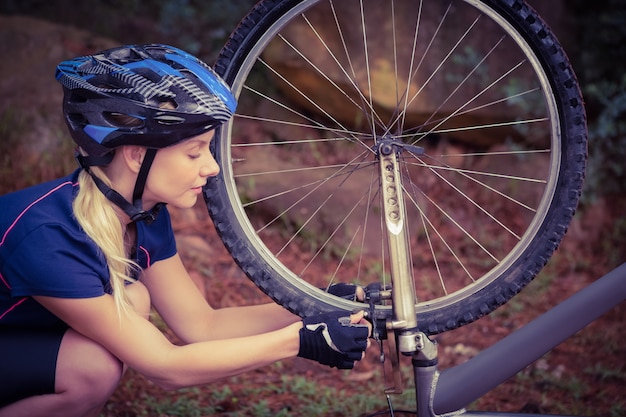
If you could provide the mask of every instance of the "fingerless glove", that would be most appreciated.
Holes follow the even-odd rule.
[[[317,361],[322,364],[341,369],[352,369],[356,360],[360,360],[367,346],[367,341],[369,334],[369,329],[367,325],[350,323],[350,319],[345,312],[331,312],[309,317],[303,319],[303,327],[300,331],[300,348],[297,356]]]
[[[357,292],[358,286],[354,284],[340,283],[335,283],[327,287],[322,289],[335,296],[349,300],[353,301],[357,301]]]

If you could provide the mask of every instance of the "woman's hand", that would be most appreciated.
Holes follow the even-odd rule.
[[[322,289],[335,296],[349,300],[364,302],[366,293],[363,287],[355,284],[340,283],[330,284],[328,287]]]
[[[349,316],[344,312],[336,311],[308,317],[303,320],[303,327],[300,331],[300,345],[298,356],[317,361],[323,364],[341,369],[350,369],[354,367],[354,362],[363,358],[365,351],[369,345],[369,338],[371,331],[371,325],[365,320],[363,311]]]

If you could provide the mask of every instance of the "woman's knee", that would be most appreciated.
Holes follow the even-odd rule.
[[[70,329],[64,337],[60,347],[57,363],[55,387],[57,393],[64,395],[70,403],[76,402],[77,406],[89,409],[103,405],[114,392],[123,374],[124,367],[122,362],[102,346]]]
[[[148,318],[150,313],[151,305],[150,295],[148,290],[146,286],[141,282],[137,281],[125,287],[126,294],[131,304],[137,313],[146,318]]]

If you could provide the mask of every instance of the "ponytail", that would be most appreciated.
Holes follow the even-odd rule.
[[[125,285],[136,280],[131,278],[133,270],[137,270],[140,267],[126,256],[124,241],[125,229],[112,205],[103,194],[99,191],[90,175],[84,170],[79,173],[79,191],[73,203],[73,210],[76,219],[87,235],[92,239],[102,252],[108,265],[112,292],[119,313],[127,311],[130,304],[125,293]],[[90,168],[96,176],[110,186],[110,181],[104,172],[97,167]]]

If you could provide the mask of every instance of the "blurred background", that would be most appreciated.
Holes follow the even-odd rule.
[[[65,129],[60,109],[61,89],[54,80],[54,68],[61,60],[126,43],[164,43],[179,46],[212,64],[230,33],[255,2],[251,0],[119,0],[80,2],[65,0],[3,0],[0,4],[0,195],[66,174],[76,168],[72,155],[73,144]],[[440,337],[445,350],[444,366],[467,359],[492,341],[509,333],[570,294],[626,261],[626,38],[626,0],[528,0],[553,29],[569,55],[585,97],[589,128],[589,156],[586,180],[581,204],[562,246],[542,273],[521,296],[489,317]],[[103,414],[107,416],[164,415],[358,415],[385,406],[381,390],[386,376],[378,370],[375,353],[350,376],[294,360],[202,389],[164,394],[131,371]],[[624,308],[620,307],[478,403],[473,408],[520,412],[544,412],[615,417],[626,415],[626,385]],[[173,213],[181,254],[207,297],[217,306],[266,301],[234,265],[217,240],[204,207],[200,205],[193,210]],[[352,398],[351,405],[336,400],[338,391]],[[398,402],[411,402],[410,394]]]

